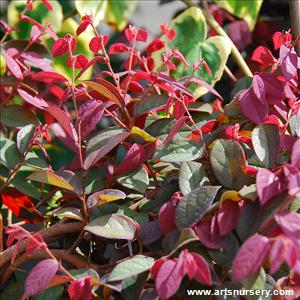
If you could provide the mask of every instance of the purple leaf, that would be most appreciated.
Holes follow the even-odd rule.
[[[232,278],[234,282],[239,282],[245,279],[258,271],[263,263],[264,260],[270,249],[271,244],[268,239],[268,238],[258,234],[255,234],[244,242],[233,261],[232,270],[233,275]]]
[[[274,217],[276,222],[288,237],[299,241],[300,235],[300,214],[299,214],[295,212],[283,212],[279,213]]]
[[[251,43],[252,39],[252,35],[250,31],[246,21],[242,20],[236,20],[238,21],[230,22],[228,25],[228,29],[230,37],[239,50],[243,50]]]
[[[69,117],[64,111],[57,107],[51,106],[50,106],[45,109],[48,113],[49,113],[57,120],[60,125],[71,138],[72,140],[77,141],[78,139],[76,131]]]
[[[160,226],[157,220],[153,220],[155,221],[150,221],[145,223],[141,228],[140,233],[139,231],[139,236],[145,246],[146,245],[150,244],[153,242],[157,240],[161,237],[162,233],[161,234]]]
[[[291,164],[296,167],[300,170],[300,138],[294,143],[291,157]]]
[[[25,284],[25,295],[28,297],[33,296],[44,290],[50,282],[55,275],[58,269],[59,265],[58,261],[53,259],[46,259],[41,261],[34,267],[33,267],[26,279]]]
[[[99,149],[96,150],[92,152],[85,158],[84,165],[84,169],[88,169],[89,168],[97,162],[107,154],[114,148],[123,141],[130,135],[130,132],[122,132],[109,139],[106,144]]]
[[[300,197],[300,170],[299,172],[295,174],[290,176],[288,179],[289,182],[288,185],[289,194],[293,196]]]
[[[260,77],[263,81],[265,86],[266,94],[266,102],[269,104],[277,104],[284,100],[286,96],[285,95],[284,86],[278,78],[272,73],[262,73],[258,75],[260,76]]]
[[[8,68],[14,76],[20,80],[23,80],[23,75],[19,65],[18,64],[15,60],[15,59],[11,57],[11,56],[7,54],[9,53],[5,53],[4,55],[6,64]]]
[[[178,82],[170,77],[166,75],[159,73],[158,75],[158,79],[166,82],[172,86],[172,87],[177,89],[181,91],[190,96],[192,96],[191,92],[182,84]]]
[[[287,81],[289,81],[293,79],[297,72],[298,57],[294,49],[295,48],[289,48],[283,44],[282,44],[280,48],[279,56],[279,60],[282,73]]]
[[[240,93],[239,102],[240,108],[245,117],[249,119],[251,121],[256,124],[258,124],[262,123],[267,116],[269,111],[268,106],[266,103],[261,103],[259,99],[254,95],[253,89],[248,89]]]
[[[80,126],[81,130],[81,137],[83,138],[89,134],[95,127],[99,122],[103,114],[104,110],[103,103],[94,99],[92,99],[80,106],[79,113],[81,124]]]
[[[37,53],[35,52],[28,51],[21,54],[21,55],[25,60],[25,62],[34,67],[39,68],[45,71],[53,71],[53,69],[50,64],[50,60],[49,62],[48,60]]]
[[[17,89],[17,91],[19,94],[24,100],[37,108],[44,110],[47,107],[49,107],[48,103],[43,99],[37,96],[33,96],[29,94],[23,90],[19,89]]]
[[[256,176],[256,184],[257,192],[260,202],[262,205],[266,204],[269,200],[281,191],[281,183],[279,177],[270,171],[266,169],[259,169],[259,170]]]
[[[264,82],[264,80],[258,75],[254,75],[253,80],[253,91],[256,97],[263,103],[265,102],[266,96],[266,88]]]
[[[54,83],[67,82],[68,80],[66,77],[58,73],[54,72],[45,71],[41,71],[41,72],[34,73],[32,76],[32,79],[38,81],[46,83]]]

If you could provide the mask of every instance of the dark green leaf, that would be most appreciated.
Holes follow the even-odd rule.
[[[14,169],[20,159],[20,154],[17,147],[16,143],[6,138],[2,135],[0,135],[0,157],[1,161],[7,168]]]
[[[1,123],[7,126],[12,127],[22,127],[31,124],[38,124],[38,121],[34,113],[30,110],[29,109],[19,105],[13,105],[3,108],[1,108]]]
[[[19,152],[23,155],[28,148],[33,137],[35,132],[35,125],[31,124],[21,128],[17,135],[17,145]]]
[[[135,104],[134,109],[134,114],[135,116],[139,116],[151,111],[152,109],[160,107],[166,105],[168,97],[161,95],[150,95],[152,96],[147,96],[143,97],[140,101]]]

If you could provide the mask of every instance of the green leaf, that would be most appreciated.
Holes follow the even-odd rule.
[[[221,78],[229,55],[231,51],[231,42],[229,39],[222,36],[216,36],[207,38],[207,27],[205,18],[200,8],[195,7],[191,7],[175,18],[169,25],[176,30],[177,34],[173,41],[166,43],[170,49],[178,48],[186,59],[191,69],[186,69],[182,62],[178,64],[176,73],[173,78],[177,79],[181,77],[191,75],[193,65],[196,61],[200,62],[203,58],[209,66],[212,74],[207,73],[204,67],[194,73],[195,76],[200,77],[209,84],[213,85]],[[208,92],[207,89],[201,86],[194,84],[192,84],[189,89],[193,92],[194,96],[197,98]]]
[[[137,223],[130,218],[126,216],[119,214],[108,214],[110,215],[105,215],[98,218],[94,220],[84,227],[85,230],[91,233],[104,238],[111,239],[118,239],[133,240],[138,227]]]
[[[16,143],[6,138],[2,135],[0,135],[0,160],[7,168],[14,169],[18,163],[20,159],[20,154],[17,147]]]
[[[149,270],[152,266],[154,264],[155,260],[154,258],[142,255],[136,255],[126,260],[121,262],[114,267],[108,279],[108,282],[118,281],[126,279],[132,276],[134,276],[142,273]]]
[[[250,0],[252,1],[246,0],[214,0],[215,4],[216,3],[222,8],[226,10],[235,16],[246,21],[248,25],[250,30],[253,31],[255,26],[256,22],[263,0]]]
[[[204,186],[193,190],[193,191],[183,197],[176,208],[176,213],[175,220],[178,228],[187,228],[198,222],[202,218],[209,208],[213,201],[217,193],[221,186]]]
[[[74,191],[74,187],[63,178],[49,171],[37,171],[29,176],[27,179],[30,180],[36,181],[49,184],[72,191]]]
[[[289,122],[291,130],[292,135],[296,135],[296,136],[300,137],[300,109],[295,115],[291,116]]]
[[[31,140],[34,135],[35,131],[35,125],[31,124],[21,128],[17,135],[17,145],[19,152],[23,155],[28,148],[30,144]]]
[[[62,285],[57,285],[59,286],[54,286],[47,289],[36,296],[32,297],[32,300],[49,300],[47,299],[55,300],[59,300],[63,297],[62,296],[64,290],[64,286]]]
[[[168,145],[162,144],[157,148],[153,158],[154,160],[159,159],[166,162],[174,162],[191,161],[199,158],[202,156],[204,148],[202,142],[196,142],[192,140],[185,138],[180,138],[178,133],[176,134],[172,141]]]
[[[252,134],[252,141],[253,147],[257,156],[264,164],[267,168],[271,168],[275,165],[280,147],[280,138],[278,129],[275,125],[269,124],[262,124],[253,129]]]
[[[134,115],[136,116],[140,116],[146,113],[151,111],[152,109],[160,107],[166,105],[168,97],[161,95],[150,95],[152,96],[147,96],[143,97],[140,101],[135,104],[134,109]]]
[[[210,160],[212,167],[214,173],[219,182],[226,187],[238,190],[243,187],[246,182],[247,177],[244,172],[246,165],[245,157],[244,152],[242,148],[238,142],[231,140],[225,140],[221,139],[216,141],[213,145],[210,155]]]
[[[7,107],[1,108],[1,123],[7,126],[12,127],[22,127],[31,124],[38,124],[38,121],[34,113],[30,110],[29,109],[19,105],[12,105]]]
[[[105,184],[106,174],[105,170],[102,168],[91,168],[88,170],[88,174],[85,181],[86,186],[85,187],[85,192],[86,194],[90,194],[103,189],[105,188]]]
[[[33,11],[26,10],[26,15],[29,16],[38,22],[44,25],[47,23],[51,24],[55,32],[59,32],[62,27],[63,15],[61,6],[57,0],[51,0],[51,4],[53,8],[53,11],[51,11],[44,5],[42,1],[33,1]],[[8,15],[7,13],[8,21],[9,25],[14,25],[18,22],[21,11],[25,8],[26,2],[25,0],[19,1],[10,1],[7,9]],[[21,22],[16,25],[18,30],[12,32],[13,38],[29,39],[30,35],[30,31],[32,26],[32,24],[28,22]]]
[[[260,268],[260,270],[245,280],[243,282],[243,287],[248,290],[260,290],[264,289],[265,285],[266,278],[266,274],[263,268]]]
[[[149,184],[149,179],[148,174],[144,168],[140,168],[131,172],[117,177],[117,182],[118,182],[123,186],[127,188],[135,190],[143,194],[144,194]]]
[[[189,193],[196,188],[203,185],[205,183],[209,183],[209,180],[206,175],[205,169],[201,163],[199,163],[191,161],[192,162],[183,162],[181,165],[179,172],[179,185],[180,189],[183,194],[187,194]]]

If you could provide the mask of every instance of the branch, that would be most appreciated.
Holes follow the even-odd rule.
[[[59,236],[74,232],[78,232],[82,230],[84,226],[84,223],[79,222],[65,223],[60,222],[48,228],[42,229],[41,231],[37,232],[45,241],[50,238]],[[6,264],[10,262],[15,248],[15,246],[11,246],[0,254],[1,256],[0,265],[0,269],[3,269]],[[27,244],[29,240],[25,239],[19,244],[18,255],[21,255],[25,250],[26,244]]]

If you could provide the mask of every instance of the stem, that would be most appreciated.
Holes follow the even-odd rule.
[[[206,8],[202,10],[202,12],[208,25],[212,28],[220,35],[225,37],[229,39],[232,45],[232,51],[231,53],[237,64],[238,65],[245,76],[253,77],[253,75],[250,69],[238,49],[227,34],[223,29],[218,23],[213,16],[208,10],[207,8]],[[181,0],[189,7],[195,6],[195,4],[190,0]]]

